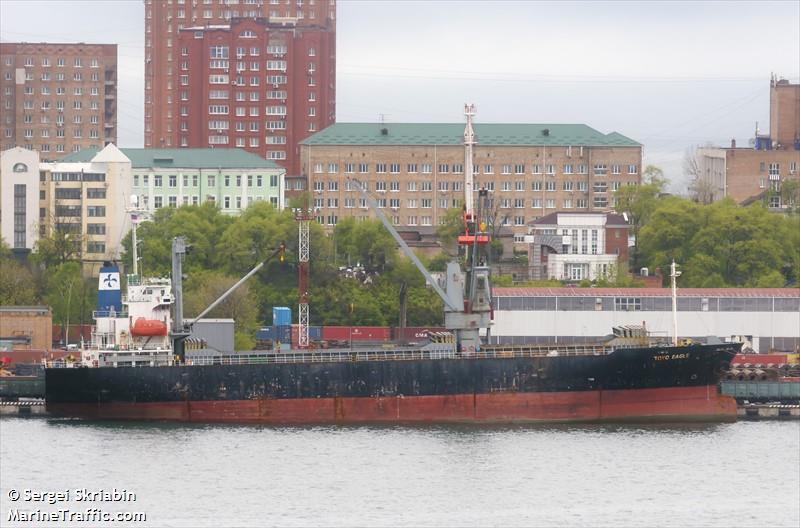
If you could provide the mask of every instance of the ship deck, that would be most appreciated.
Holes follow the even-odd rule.
[[[304,350],[248,352],[229,354],[187,354],[187,365],[235,365],[242,364],[345,362],[366,361],[408,361],[454,359],[493,359],[568,356],[598,356],[610,354],[615,347],[599,345],[495,345],[485,347],[475,352],[457,352],[453,346],[430,346],[422,348],[395,347],[380,349],[361,349],[357,348]]]

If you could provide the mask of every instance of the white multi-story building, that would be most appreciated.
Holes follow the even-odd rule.
[[[650,333],[666,337],[672,335],[672,301],[670,288],[495,288],[493,292],[494,320],[490,338],[493,343],[583,343],[594,342],[611,333],[613,326],[645,324]],[[695,289],[678,289],[677,300],[678,336],[702,341],[711,336],[721,339],[741,338],[750,343],[755,351],[764,353],[770,350],[795,351],[800,347],[800,290],[793,288],[776,289],[736,288]]]
[[[101,150],[85,149],[52,163],[41,163],[37,152],[17,147],[2,152],[2,181],[0,185],[1,214],[0,225],[3,238],[12,248],[33,250],[39,237],[56,230],[74,237],[74,258],[80,258],[87,273],[96,274],[104,261],[120,259],[123,241],[131,226],[128,212],[132,196],[137,196],[139,206],[153,212],[158,208],[196,205],[209,201],[218,205],[223,213],[236,215],[253,202],[266,201],[281,210],[284,206],[284,170],[272,162],[238,149],[120,149],[110,143]]]
[[[27,150],[20,147],[15,147],[0,153],[0,234],[4,242],[14,250],[32,250],[38,240],[39,210],[39,156],[38,152]]]
[[[549,279],[572,281],[593,280],[609,276],[616,265],[627,269],[628,245],[628,225],[623,216],[611,213],[599,212],[557,212],[549,214],[530,223],[530,234],[526,239],[529,244],[529,261],[531,268],[531,276],[534,280]]]
[[[120,151],[129,159],[132,177],[130,187],[131,193],[138,197],[140,206],[152,212],[163,207],[175,207],[183,205],[197,205],[207,202],[216,203],[224,214],[237,215],[251,203],[258,201],[267,201],[280,210],[284,208],[285,170],[271,161],[240,149],[227,148],[142,149],[124,148]],[[63,161],[90,162],[101,153],[85,149],[67,157]]]

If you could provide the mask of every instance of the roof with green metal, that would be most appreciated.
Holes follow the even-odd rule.
[[[305,145],[463,145],[464,123],[336,123],[301,141]],[[641,144],[616,132],[604,134],[584,124],[514,124],[489,123],[473,125],[478,145],[507,146],[568,146],[639,147]]]
[[[238,148],[194,148],[172,149],[140,148],[121,148],[120,150],[131,160],[133,168],[214,168],[277,169],[281,168],[275,162]],[[93,148],[73,153],[59,160],[63,162],[90,162],[99,151]]]

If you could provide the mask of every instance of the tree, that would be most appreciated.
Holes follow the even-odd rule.
[[[85,324],[91,321],[91,308],[96,298],[96,291],[93,279],[83,277],[80,262],[68,262],[48,269],[46,279],[45,301],[53,310],[53,319],[61,324],[63,329],[68,329],[71,324]]]
[[[635,241],[631,256],[631,263],[634,269],[641,267],[642,260],[639,254],[639,231],[648,221],[655,208],[656,203],[659,199],[667,182],[663,175],[663,171],[657,167],[650,165],[643,170],[642,185],[630,185],[622,187],[615,192],[615,211],[627,214]]]
[[[40,264],[47,268],[60,265],[70,261],[80,260],[82,249],[83,239],[80,216],[75,216],[76,212],[72,206],[63,205],[56,201],[54,211],[44,225],[46,234],[38,239],[35,249],[31,256],[31,260],[35,263]]]
[[[437,228],[437,236],[441,244],[445,248],[454,248],[459,235],[463,234],[464,230],[463,210],[460,208],[450,208],[445,211],[442,222]]]
[[[682,285],[693,287],[751,287],[761,285],[793,284],[800,271],[800,217],[771,214],[761,203],[743,208],[728,198],[709,205],[703,205],[676,197],[667,197],[656,202],[647,224],[641,229],[640,244],[642,258],[649,266],[667,269],[673,259],[683,266]]]
[[[711,204],[714,200],[714,187],[712,182],[703,171],[702,155],[698,151],[696,147],[686,149],[683,162],[683,173],[689,180],[689,190],[691,199],[699,203],[706,204]],[[706,143],[705,148],[713,147],[711,143]]]
[[[215,204],[207,202],[199,206],[166,207],[156,210],[151,221],[144,222],[139,225],[137,233],[140,243],[139,257],[141,262],[140,273],[150,276],[168,276],[171,271],[171,249],[172,239],[177,236],[185,236],[190,246],[190,258],[185,259],[184,266],[188,273],[198,270],[215,268],[220,261],[225,262],[227,257],[219,253],[219,241],[224,230],[233,222],[233,218],[223,214]],[[131,233],[122,240],[125,251],[123,261],[127,269],[131,269],[132,259]]]
[[[17,306],[36,304],[39,300],[37,289],[37,285],[29,269],[17,262],[12,257],[0,256],[0,305]]]
[[[385,228],[380,221],[371,219],[357,222],[353,217],[341,220],[334,231],[336,251],[344,260],[350,264],[360,263],[368,273],[385,272],[394,267],[398,257],[397,245],[393,237]]]
[[[252,349],[255,343],[254,336],[258,326],[258,313],[257,304],[252,294],[249,283],[243,283],[226,299],[205,317],[212,318],[231,318],[235,320],[235,350],[247,350]],[[196,273],[188,278],[186,283],[185,312],[188,318],[195,317],[221,296],[226,291],[237,282],[238,278],[229,276],[213,271],[205,271]]]
[[[788,179],[781,182],[780,191],[781,203],[790,211],[798,211],[800,208],[800,180],[797,179],[789,180]]]

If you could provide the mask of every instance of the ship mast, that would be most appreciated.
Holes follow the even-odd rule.
[[[676,279],[681,275],[681,271],[677,271],[677,266],[673,258],[670,268],[671,287],[672,303],[673,333],[673,345],[678,346],[678,333],[677,310],[677,296]]]
[[[474,195],[473,148],[475,144],[475,135],[472,120],[476,110],[474,104],[464,104],[464,113],[466,117],[466,124],[464,134],[465,158],[465,186],[465,214],[467,219],[474,219]]]
[[[140,207],[138,196],[132,194],[130,201],[130,207],[125,210],[130,216],[132,227],[131,235],[132,249],[132,276],[138,277],[138,242],[137,231],[138,223],[143,220],[146,220],[146,210]]]

